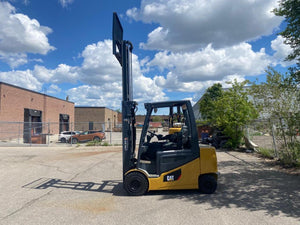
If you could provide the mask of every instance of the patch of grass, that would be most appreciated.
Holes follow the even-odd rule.
[[[272,149],[264,148],[259,148],[258,151],[259,154],[265,158],[273,159],[274,157],[274,151]]]
[[[107,142],[105,142],[93,140],[93,141],[88,142],[86,145],[87,146],[112,146]]]
[[[86,146],[101,146],[101,141],[97,141],[93,140],[94,141],[87,142]]]
[[[263,136],[262,132],[257,131],[252,133],[251,132],[251,136]]]
[[[102,146],[112,146],[107,142],[103,142]]]

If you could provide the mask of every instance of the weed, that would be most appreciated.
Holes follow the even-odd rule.
[[[261,155],[265,158],[273,159],[274,158],[273,154],[275,152],[271,149],[265,148],[259,148],[258,151]]]
[[[112,146],[107,142],[105,142],[93,140],[93,141],[88,142],[86,145],[87,146]]]

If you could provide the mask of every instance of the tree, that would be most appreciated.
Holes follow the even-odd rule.
[[[227,143],[229,147],[235,148],[239,146],[242,138],[244,134],[243,129],[247,124],[258,116],[257,110],[255,109],[253,104],[248,100],[248,92],[244,87],[249,81],[245,81],[239,84],[236,80],[232,83],[232,88],[230,88],[225,91],[222,90],[222,84],[215,84],[207,90],[201,99],[200,104],[200,110],[202,118],[207,121],[210,125],[221,129],[226,136],[230,137],[230,139]]]
[[[223,92],[222,89],[222,85],[219,83],[217,83],[212,86],[208,88],[204,95],[202,97],[199,103],[200,105],[200,107],[199,112],[200,110],[202,120],[203,120],[210,123],[214,123],[214,118],[215,118],[214,114],[215,110],[215,101],[216,101],[221,97]]]
[[[280,150],[280,157],[284,158],[292,162],[299,160],[300,154],[300,143],[297,139],[297,135],[300,127],[300,88],[289,82],[291,74],[283,75],[270,67],[268,67],[266,81],[259,84],[253,84],[251,90],[255,105],[260,110],[260,114],[271,121],[272,125],[275,125],[277,129],[277,136],[281,143]]]
[[[243,87],[250,82],[246,81],[239,83],[235,79],[235,81],[231,83],[232,87],[225,91],[221,97],[215,102],[215,111],[214,113],[216,124],[218,127],[222,128],[225,135],[230,137],[230,139],[227,143],[228,147],[236,148],[240,145],[242,138],[244,134],[243,130],[245,126],[258,117],[258,113],[252,102],[249,101],[248,96],[248,91]]]
[[[300,70],[299,72],[300,64],[300,1],[298,0],[281,0],[279,4],[279,8],[275,8],[273,11],[275,15],[280,16],[284,16],[287,23],[286,29],[278,34],[282,35],[285,39],[285,43],[289,45],[293,50],[293,51],[287,58],[288,61],[295,60],[297,61],[297,64],[298,68],[294,68],[290,70],[292,76],[291,76],[298,84],[300,81]]]
[[[152,116],[152,122],[162,122],[163,121],[161,117],[159,116]]]

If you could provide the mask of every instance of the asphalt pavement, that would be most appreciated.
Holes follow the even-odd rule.
[[[203,224],[207,225],[212,224],[252,224],[278,224],[283,225],[300,224],[300,176],[290,174],[268,165],[260,159],[251,154],[221,151],[217,153],[220,174],[218,188],[215,194],[209,195],[201,194],[196,191],[160,191],[150,192],[144,196],[134,197],[127,196],[122,187],[122,155],[120,146],[98,147],[69,146],[65,147],[0,147],[0,224],[133,224],[137,225],[148,224]]]

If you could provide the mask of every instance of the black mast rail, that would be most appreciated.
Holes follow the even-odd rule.
[[[113,30],[112,34],[113,42],[113,53],[119,62],[122,67],[122,96],[123,94],[122,103],[122,133],[123,155],[123,179],[126,172],[134,167],[135,161],[135,147],[136,143],[135,112],[137,103],[133,99],[132,73],[132,52],[133,46],[130,41],[123,40],[123,29],[119,19],[117,13],[113,13]]]

